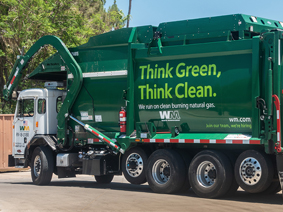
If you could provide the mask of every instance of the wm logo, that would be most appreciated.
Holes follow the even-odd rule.
[[[20,126],[20,131],[29,131],[29,129],[30,131],[29,126]]]
[[[163,121],[180,121],[180,119],[181,119],[178,111],[159,111],[160,117],[162,120]]]

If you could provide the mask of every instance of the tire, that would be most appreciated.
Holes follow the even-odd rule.
[[[95,179],[97,183],[102,184],[107,184],[111,183],[114,177],[114,175],[110,174],[108,175],[95,176]]]
[[[232,183],[228,191],[225,195],[225,197],[229,197],[234,195],[238,189],[239,187],[239,186],[233,174],[233,178]]]
[[[236,159],[237,159],[235,155],[231,152],[227,152],[227,154],[225,154],[229,159],[231,163],[232,167],[232,173],[233,171],[232,177],[233,177],[231,186],[230,187],[228,191],[225,195],[225,197],[229,197],[234,195],[237,190],[238,190],[239,186],[235,178],[234,170]]]
[[[252,193],[258,193],[262,192],[268,188],[272,184],[274,170],[273,165],[270,158],[264,153],[254,150],[247,150],[239,155],[236,161],[235,168],[235,177],[237,182],[241,188],[247,192]]]
[[[190,166],[188,175],[192,189],[195,193],[197,195],[201,197],[208,198],[218,198],[224,195],[228,192],[232,185],[233,177],[233,172],[231,164],[229,160],[225,155],[220,152],[212,150],[204,150],[196,155],[193,159]]]
[[[49,184],[52,178],[52,176],[54,168],[54,160],[52,151],[50,148],[42,146],[38,146],[40,147],[36,147],[34,151],[33,151],[31,163],[31,175],[33,183],[37,185],[45,185]]]
[[[186,169],[185,174],[186,174],[185,181],[182,187],[179,192],[185,192],[189,190],[191,186],[190,187],[188,172],[190,164],[192,159],[190,155],[189,155],[187,151],[180,149],[177,150],[177,151],[181,156],[184,161],[185,165],[185,171]]]
[[[122,169],[124,176],[127,180],[129,182],[132,184],[142,184],[146,182],[147,182],[146,177],[146,164],[148,159],[148,155],[143,149],[138,147],[133,147],[135,148],[132,148],[123,155],[122,162]]]
[[[150,187],[154,192],[161,193],[174,193],[180,191],[185,182],[186,176],[186,171],[185,164],[182,158],[178,153],[173,150],[169,149],[162,149],[154,151],[150,157],[149,156],[146,174],[147,180]]]

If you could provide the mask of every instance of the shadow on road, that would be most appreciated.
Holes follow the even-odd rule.
[[[251,194],[244,191],[240,191],[238,190],[234,195],[228,198],[225,198],[225,200],[227,200],[243,202],[261,203],[268,204],[274,204],[281,205],[283,204],[283,200],[282,195],[283,194],[279,193],[271,195],[255,194]]]
[[[95,182],[87,181],[80,181],[76,180],[72,181],[54,181],[49,184],[48,187],[54,186],[57,187],[75,187],[84,188],[103,189],[107,189],[120,190],[134,192],[144,192],[153,193],[148,185],[136,185],[125,183],[113,182],[109,184],[99,184]],[[230,201],[246,202],[253,203],[257,203],[283,205],[282,193],[278,193],[273,195],[266,195],[252,194],[239,190],[234,194],[234,195],[228,198],[221,198],[221,200],[225,201],[229,200]],[[194,192],[190,188],[187,192],[175,194],[170,194],[177,196],[185,196],[197,198],[201,197],[196,196]],[[29,182],[19,182],[15,183],[10,183],[10,184],[33,185],[33,183]],[[159,195],[164,195],[163,193]]]

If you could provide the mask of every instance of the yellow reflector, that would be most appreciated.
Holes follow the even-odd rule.
[[[36,122],[36,127],[38,127],[38,122]]]
[[[13,130],[15,128],[14,124],[13,126]]]

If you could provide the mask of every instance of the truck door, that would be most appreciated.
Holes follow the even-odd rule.
[[[35,134],[34,128],[35,123],[34,122],[36,109],[35,111],[36,104],[35,106],[36,99],[34,98],[28,98],[26,99],[22,99],[18,100],[14,121],[13,126],[14,124],[13,135],[13,154],[15,158],[23,158],[24,154],[25,148],[27,144]]]

